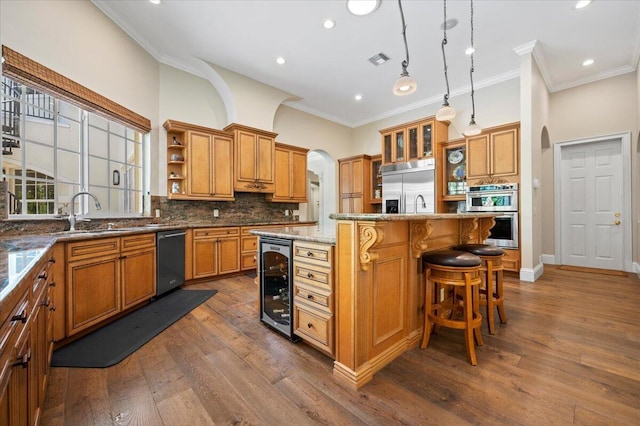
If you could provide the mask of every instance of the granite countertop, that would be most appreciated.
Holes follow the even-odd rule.
[[[374,221],[396,221],[419,220],[431,220],[454,219],[482,218],[499,216],[501,212],[481,212],[479,213],[447,213],[425,214],[390,214],[368,213],[349,213],[331,214],[329,218],[336,220]]]
[[[336,241],[336,228],[335,224],[328,224],[330,225],[318,226],[297,226],[293,227],[289,226],[285,226],[280,228],[275,228],[264,230],[254,230],[250,233],[260,236],[265,236],[279,238],[315,242],[335,245]]]
[[[114,226],[113,229],[94,229],[58,232],[49,234],[39,234],[16,236],[0,238],[0,303],[20,284],[22,280],[56,242],[67,242],[99,238],[118,237],[130,234],[137,234],[179,229],[188,229],[218,227],[230,227],[276,225],[283,225],[271,222],[233,224],[216,222],[218,223],[161,224],[148,224],[143,226],[121,227]],[[285,228],[295,230],[295,226]],[[308,227],[298,226],[302,228]]]

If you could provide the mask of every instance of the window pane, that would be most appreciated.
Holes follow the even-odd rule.
[[[54,138],[54,124],[53,120],[35,120],[29,116],[27,119],[27,125],[25,125],[24,138],[29,141],[37,142],[48,145],[53,146]]]
[[[55,176],[54,167],[54,151],[53,147],[44,146],[31,143],[27,143],[25,151],[27,168],[33,170],[38,170],[50,176]]]
[[[95,127],[105,130],[108,130],[108,120],[105,119],[93,113],[89,113],[89,125]]]
[[[108,187],[110,184],[110,177],[109,164],[108,160],[94,157],[89,157],[89,184],[92,186],[101,186]]]
[[[128,141],[127,144],[127,164],[137,165],[142,163],[140,156],[141,154],[141,144],[136,142]]]
[[[119,136],[114,135],[110,135],[109,147],[110,151],[110,160],[117,161],[123,163],[126,161],[125,148],[125,139]]]
[[[80,152],[81,144],[81,123],[73,121],[67,120],[63,124],[59,124],[57,130],[57,144],[58,148],[64,149],[76,152]]]
[[[58,150],[58,179],[59,181],[75,183],[79,184],[81,180],[81,158],[79,154],[66,151]]]
[[[89,127],[89,155],[100,156],[106,158],[108,155],[108,134],[107,132],[93,127]]]
[[[58,108],[59,108],[58,112],[60,116],[77,122],[81,121],[82,111],[81,109],[67,102],[60,100],[58,103]]]
[[[122,213],[117,210],[112,210],[109,206],[110,202],[109,195],[109,189],[105,188],[90,186],[89,189],[90,193],[96,196],[101,206],[101,210],[97,210],[93,198],[89,203],[89,214],[97,214],[104,215],[112,212],[117,213]]]
[[[125,128],[124,126],[116,122],[110,121],[109,124],[109,132],[116,135],[123,137],[126,135]]]

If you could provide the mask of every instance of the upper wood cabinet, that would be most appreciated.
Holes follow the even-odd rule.
[[[432,117],[381,130],[382,140],[382,164],[411,161],[434,156],[438,142],[446,141],[448,137],[448,122],[441,122],[437,121]]]
[[[275,176],[274,169],[275,141],[276,133],[266,131],[232,123],[223,129],[232,133],[234,140],[234,187],[235,191],[273,193]]]
[[[482,134],[472,137],[466,138],[467,152],[467,181],[490,178],[500,178],[510,176],[518,176],[519,150],[519,124],[511,124],[511,125],[496,127],[490,129],[486,129]],[[469,182],[471,184],[480,182]]]
[[[367,155],[360,155],[339,160],[339,183],[340,213],[362,213],[375,212],[371,203],[371,157]]]
[[[308,149],[283,144],[275,142],[275,169],[274,190],[273,194],[267,194],[267,201],[278,202],[303,203],[307,203],[307,157]]]
[[[230,201],[234,199],[233,184],[233,137],[231,133],[171,120],[167,120],[164,124],[167,134],[167,193],[169,199],[192,199]]]

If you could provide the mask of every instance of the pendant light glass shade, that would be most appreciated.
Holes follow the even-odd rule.
[[[400,78],[396,80],[393,86],[393,93],[397,96],[402,96],[411,94],[415,92],[417,88],[417,83],[415,79],[410,76],[407,70],[409,63],[409,54],[406,36],[406,27],[402,5],[401,0],[398,0],[398,2],[402,23],[402,33],[405,47],[406,59],[402,63],[402,72]]]
[[[449,87],[448,76],[448,68],[446,60],[445,47],[447,43],[447,32],[446,34],[447,26],[446,1],[447,0],[443,0],[444,19],[443,24],[443,39],[441,44],[443,59],[444,69],[444,73],[446,85],[446,92],[444,96],[444,100],[442,106],[436,115],[436,121],[450,121],[455,118],[456,114],[455,110],[450,106],[448,101],[450,93]]]
[[[482,128],[476,124],[475,120],[472,116],[472,118],[469,124],[463,133],[466,136],[473,136],[478,135],[482,132]]]
[[[417,88],[417,83],[414,78],[411,77],[408,73],[404,72],[399,79],[397,79],[393,86],[393,93],[397,96],[402,96],[411,94],[415,92]]]
[[[456,115],[456,111],[447,103],[448,104],[442,106],[439,110],[436,115],[436,120],[439,121],[451,121]]]

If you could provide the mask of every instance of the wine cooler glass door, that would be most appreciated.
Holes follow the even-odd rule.
[[[289,298],[289,259],[283,254],[276,252],[265,252],[263,255],[263,263],[264,267],[263,276],[263,308],[264,306],[263,314],[267,316],[276,323],[284,325],[288,328],[291,318]]]

